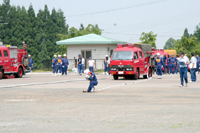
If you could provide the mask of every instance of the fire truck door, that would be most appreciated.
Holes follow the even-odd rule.
[[[3,50],[3,60],[4,68],[5,72],[9,71],[9,70],[11,67],[10,68],[11,64],[8,52],[7,50]]]
[[[144,74],[144,57],[141,51],[137,52],[139,53],[139,58],[140,72],[142,74]]]

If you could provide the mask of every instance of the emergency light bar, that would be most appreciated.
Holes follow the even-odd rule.
[[[134,44],[128,44],[125,46],[132,48],[134,48]]]
[[[117,48],[120,48],[124,47],[124,44],[117,44]]]

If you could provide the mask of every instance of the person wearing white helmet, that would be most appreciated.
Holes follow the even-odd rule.
[[[105,55],[104,66],[104,73],[102,73],[108,75],[107,71],[108,69],[108,55]]]
[[[54,55],[54,57],[52,61],[53,72],[52,76],[54,76],[54,73],[56,77],[57,73],[56,75],[57,71],[57,64],[58,60],[57,59],[57,55]]]
[[[160,58],[160,53],[157,53],[157,57],[155,59],[155,64],[157,72],[156,70],[156,72],[158,76],[158,78],[162,78],[162,71],[163,61],[161,57]]]
[[[67,75],[67,72],[69,63],[67,57],[67,55],[66,54],[62,55],[65,57],[62,59],[62,66],[63,68],[62,75],[65,75],[63,74]]]
[[[33,63],[34,65],[33,58],[32,60],[31,55],[28,55],[29,64],[29,68],[31,68],[31,74],[33,69]]]
[[[59,59],[58,57],[58,63],[57,74],[58,72],[60,76],[62,72],[62,60],[61,55],[58,55]]]

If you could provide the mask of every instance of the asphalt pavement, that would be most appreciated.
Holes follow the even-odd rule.
[[[95,132],[99,133],[106,132],[111,132],[118,133],[125,132],[148,133],[152,132],[155,133],[200,133],[200,75],[197,75],[197,83],[188,83],[188,87],[179,87],[180,83],[179,74],[171,75],[163,75],[163,79],[157,79],[155,74],[152,79],[142,79],[134,80],[121,78],[118,80],[113,80],[112,76],[101,75],[97,75],[99,84],[97,85],[94,93],[82,93],[83,90],[87,90],[89,83],[84,77],[84,75],[80,76],[72,73],[66,76],[54,76],[50,73],[31,73],[33,74],[28,74],[22,78],[8,79],[0,80],[0,132],[4,133],[11,132],[27,133],[28,132],[46,132],[50,133],[61,132],[76,132],[80,133],[89,132]],[[189,72],[187,77],[190,77]]]

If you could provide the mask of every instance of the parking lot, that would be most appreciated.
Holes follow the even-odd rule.
[[[198,133],[200,130],[200,75],[197,75],[197,83],[189,83],[187,87],[179,88],[180,83],[179,74],[175,75],[164,75],[162,79],[157,79],[155,74],[152,79],[126,80],[122,78],[118,80],[115,80],[111,77],[103,75],[97,75],[98,81],[99,83],[94,93],[83,93],[82,91],[87,89],[89,82],[84,79],[84,75],[80,76],[72,73],[66,76],[62,76],[52,77],[51,73],[34,73],[32,74],[28,74],[22,78],[16,79],[6,79],[0,80],[0,132],[82,132],[132,132],[159,133],[163,132],[168,133],[186,133],[193,132]]]

